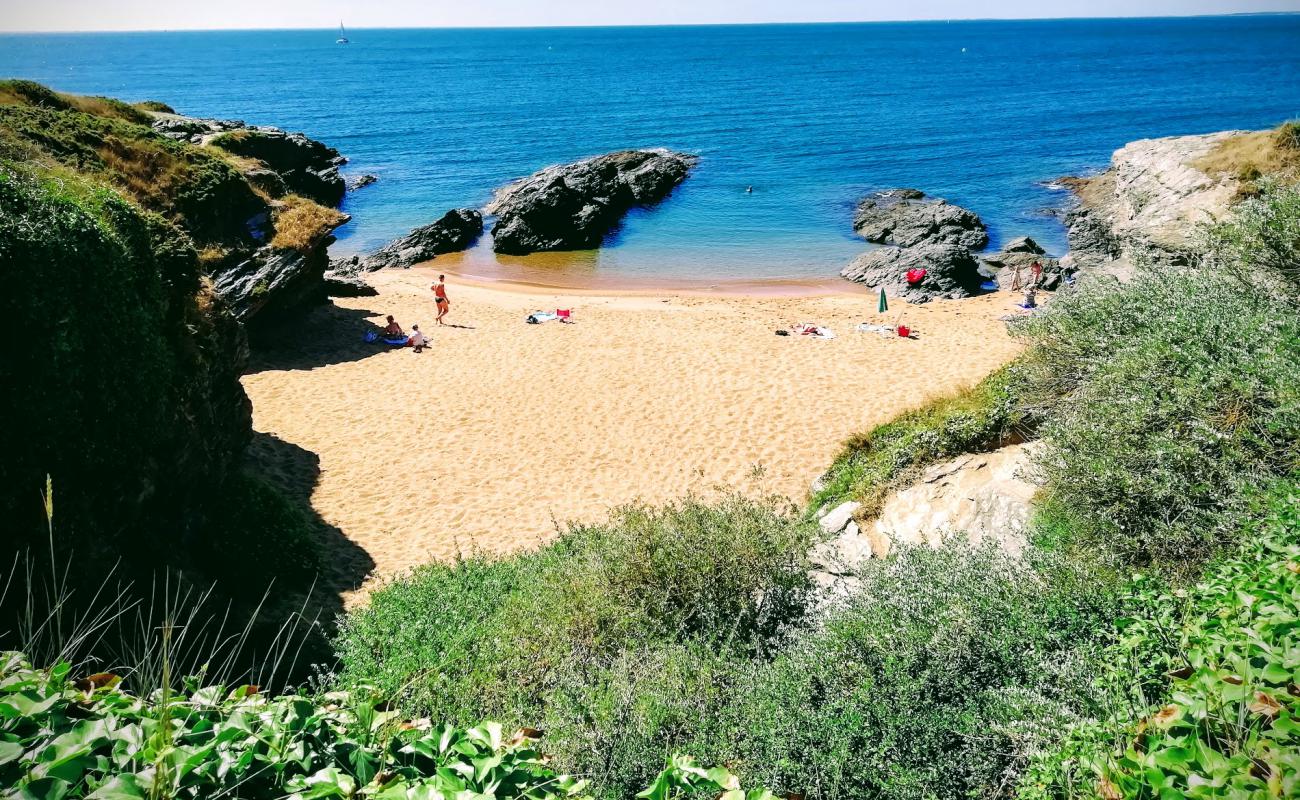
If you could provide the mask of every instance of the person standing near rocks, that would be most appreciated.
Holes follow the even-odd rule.
[[[439,326],[444,325],[443,319],[449,310],[450,304],[446,294],[445,283],[445,275],[440,274],[437,281],[431,288],[435,295],[435,300],[438,311],[436,321]]]

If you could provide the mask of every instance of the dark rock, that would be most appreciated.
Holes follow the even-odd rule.
[[[237,130],[217,136],[211,143],[231,153],[259,160],[279,175],[288,190],[329,206],[341,204],[346,188],[345,182],[337,167],[347,162],[338,151],[301,133],[288,133],[275,128],[263,127]]]
[[[855,210],[853,224],[855,232],[874,243],[909,247],[925,242],[949,242],[971,249],[983,248],[989,242],[984,222],[975,213],[940,199],[926,199],[924,194],[914,189],[893,189],[871,195],[860,202]]]
[[[234,264],[211,272],[214,290],[239,320],[249,324],[256,315],[263,320],[325,300],[327,296],[324,275],[330,264],[326,250],[333,237],[326,237],[319,245],[304,251],[267,246],[258,249],[250,256]]]
[[[1065,278],[1075,272],[1074,266],[1067,264],[1063,265],[1060,260],[1047,256],[1046,251],[1030,237],[1021,237],[1007,243],[999,253],[983,258],[982,273],[998,280],[999,288],[1010,289],[1016,284],[1015,273],[1019,272],[1021,285],[1032,279],[1032,266],[1037,262],[1043,269],[1039,282],[1040,289],[1056,290]]]
[[[631,208],[658,203],[684,180],[698,160],[695,156],[663,150],[641,150],[617,152],[544,169],[525,179],[501,189],[486,211],[497,216],[492,232],[494,250],[501,253],[524,254],[540,251],[587,249],[598,247],[605,235],[617,225]]]
[[[332,297],[361,297],[374,296],[378,294],[377,290],[357,274],[332,270],[326,272],[323,277],[325,292]]]
[[[979,293],[982,281],[978,263],[968,249],[952,242],[928,242],[911,247],[886,246],[869,251],[855,258],[841,273],[842,277],[876,288],[884,288],[889,295],[914,303],[924,303],[934,299],[956,299],[969,297]],[[926,270],[925,278],[917,285],[910,285],[906,279],[907,271],[918,268]]]
[[[470,209],[453,209],[433,223],[420,227],[386,245],[378,251],[359,259],[354,258],[350,264],[336,262],[335,268],[344,271],[372,271],[388,267],[406,268],[418,263],[430,260],[439,255],[463,250],[469,247],[483,231],[482,215],[478,211]]]
[[[347,187],[347,191],[354,191],[374,183],[378,180],[378,176],[371,174],[363,174],[355,177],[348,180]]]

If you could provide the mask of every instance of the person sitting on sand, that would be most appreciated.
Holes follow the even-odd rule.
[[[399,324],[397,323],[392,315],[388,315],[386,318],[387,323],[382,332],[385,337],[392,338],[405,335],[405,333]]]
[[[438,312],[436,319],[438,325],[443,325],[443,319],[449,310],[450,304],[446,294],[445,281],[445,275],[439,275],[438,280],[431,288],[435,295],[435,301],[437,306]]]
[[[424,349],[427,344],[427,340],[423,333],[419,330],[418,324],[412,325],[412,331],[407,342],[414,348],[414,352],[419,353]]]

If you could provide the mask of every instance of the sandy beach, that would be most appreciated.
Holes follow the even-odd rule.
[[[800,501],[849,435],[976,382],[1018,351],[999,319],[1014,302],[1009,294],[915,306],[891,304],[890,321],[902,310],[918,338],[905,340],[854,331],[858,322],[875,319],[875,297],[848,289],[787,296],[683,292],[554,290],[513,285],[472,285],[450,278],[451,327],[435,328],[429,267],[370,274],[380,296],[337,300],[312,312],[278,347],[256,351],[244,384],[254,406],[254,459],[267,473],[285,469],[285,452],[315,454],[319,468],[309,495],[316,513],[373,558],[375,578],[472,550],[499,553],[541,545],[566,521],[601,521],[610,507],[638,500],[657,502],[728,487],[755,494],[778,493]],[[408,330],[416,322],[433,344],[423,353],[363,344],[363,332],[390,313]],[[838,338],[780,337],[774,331],[804,321],[830,326]],[[575,324],[525,324],[529,311],[571,308]]]

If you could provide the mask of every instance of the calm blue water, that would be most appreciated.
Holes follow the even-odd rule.
[[[1043,181],[1103,167],[1114,149],[1133,138],[1270,126],[1300,113],[1300,15],[1186,19],[502,30],[355,30],[350,46],[335,46],[333,30],[0,36],[0,74],[36,79],[65,91],[167,101],[185,114],[227,117],[303,130],[337,147],[351,159],[348,171],[377,173],[381,181],[348,197],[346,208],[355,220],[340,231],[339,254],[369,249],[456,206],[482,206],[496,186],[551,163],[620,148],[662,146],[701,154],[699,170],[663,206],[633,215],[598,254],[497,264],[486,247],[474,251],[461,268],[485,273],[520,266],[626,278],[829,277],[864,246],[849,235],[853,201],[871,189],[909,185],[974,209],[989,223],[995,242],[1027,233],[1060,252],[1064,231],[1044,210],[1062,201]]]

